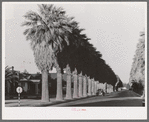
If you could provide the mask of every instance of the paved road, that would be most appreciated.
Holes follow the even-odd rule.
[[[124,91],[114,92],[110,94],[108,94],[105,96],[95,96],[93,97],[80,100],[78,100],[66,103],[56,104],[58,105],[53,105],[53,107],[59,106],[64,107],[75,106],[82,107],[80,106],[89,107],[95,107],[100,106],[104,107],[109,106],[118,106],[116,107],[125,106],[142,106],[142,100],[139,95],[133,92],[133,91],[126,90]]]
[[[62,101],[56,101],[55,98],[50,98],[50,102],[48,103],[41,103],[41,101],[36,99],[22,99],[21,102],[21,106],[24,107],[44,107],[67,107],[74,106],[78,107],[82,106],[87,107],[97,107],[116,106],[118,107],[123,106],[142,106],[142,100],[140,96],[132,91],[127,90],[123,90],[125,91],[113,92],[109,94],[104,95],[106,96],[95,96],[83,98],[81,98],[70,100],[65,100],[65,99]],[[8,107],[17,107],[18,105],[18,101],[16,100],[6,100],[5,102],[5,106]]]

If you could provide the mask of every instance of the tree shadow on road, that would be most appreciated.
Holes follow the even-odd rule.
[[[142,105],[142,100],[140,99],[127,99],[125,100],[117,100],[103,101],[94,102],[90,103],[86,103],[80,104],[70,105],[71,106],[75,106],[78,107],[76,106],[81,107],[110,107],[108,106],[115,107],[119,107],[123,106],[132,107],[141,107]],[[69,105],[67,106],[69,107]]]

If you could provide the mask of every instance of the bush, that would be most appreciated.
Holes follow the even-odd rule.
[[[144,87],[141,82],[140,80],[139,82],[133,81],[132,84],[131,89],[135,92],[141,95],[143,94]]]

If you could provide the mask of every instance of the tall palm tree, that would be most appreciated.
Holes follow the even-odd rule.
[[[26,39],[31,41],[31,47],[34,53],[35,61],[36,64],[39,69],[42,73],[42,96],[41,100],[44,102],[49,102],[48,75],[49,69],[50,71],[53,67],[59,65],[55,63],[57,59],[56,57],[58,52],[62,50],[63,48],[63,44],[65,41],[68,45],[69,43],[69,41],[67,37],[68,33],[71,33],[71,29],[73,24],[73,18],[65,15],[66,12],[61,8],[60,7],[58,8],[51,4],[45,5],[47,4],[41,4],[43,5],[38,5],[39,7],[39,14],[35,12],[31,11],[28,12],[23,16],[28,20],[23,23],[23,26],[28,26],[31,28],[27,28],[24,32],[25,36],[26,34]]]

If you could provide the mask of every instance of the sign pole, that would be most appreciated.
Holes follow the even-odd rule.
[[[20,95],[22,92],[23,91],[21,87],[17,87],[16,92],[17,90],[18,96],[18,106],[20,106]]]
[[[18,93],[18,105],[20,108],[20,93]]]

